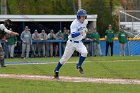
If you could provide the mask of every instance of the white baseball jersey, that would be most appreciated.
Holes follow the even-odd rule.
[[[71,34],[73,33],[74,32],[81,32],[83,29],[84,27],[85,29],[88,23],[89,22],[85,19],[83,23],[80,23],[78,19],[75,19],[72,23],[70,27],[70,29],[71,33],[68,38],[71,40],[77,41],[81,41],[84,37],[85,39],[85,35],[80,35],[76,37],[72,38]]]
[[[73,33],[81,32],[85,27],[86,29],[86,27],[88,23],[89,22],[85,19],[83,23],[80,23],[78,19],[75,19],[72,23],[70,27],[71,32],[68,38],[70,39],[67,41],[67,42],[65,50],[63,55],[59,62],[62,64],[63,64],[68,61],[68,60],[72,55],[75,50],[79,52],[81,55],[81,56],[86,57],[88,52],[87,51],[86,47],[85,46],[81,41],[84,37],[85,38],[86,35],[82,35],[79,33],[76,35],[76,33],[73,37],[72,35]],[[79,42],[74,42],[77,41]]]

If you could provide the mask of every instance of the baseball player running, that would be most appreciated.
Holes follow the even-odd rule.
[[[86,20],[87,16],[86,11],[84,9],[80,9],[79,11],[78,9],[77,15],[77,19],[74,20],[71,25],[70,28],[71,31],[69,37],[68,35],[68,39],[64,53],[62,57],[58,63],[58,64],[55,69],[54,72],[54,78],[59,79],[59,70],[65,62],[69,61],[68,60],[72,55],[75,50],[79,52],[81,54],[79,60],[79,61],[76,66],[76,67],[82,75],[83,73],[82,64],[87,56],[87,52],[88,53],[86,48],[84,44],[83,44],[81,40],[84,38],[85,38],[87,30],[86,25],[87,27],[88,21]]]

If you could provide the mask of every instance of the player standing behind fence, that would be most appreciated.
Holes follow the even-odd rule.
[[[118,32],[118,37],[120,48],[120,56],[125,56],[125,48],[127,40],[127,36],[126,32],[123,31],[125,30],[120,30],[119,34]]]
[[[64,40],[68,40],[69,32],[67,28],[65,26],[64,29],[62,30],[64,30],[62,34],[63,34],[63,36]]]
[[[56,34],[56,40],[64,40],[63,35],[61,30],[59,30]],[[58,56],[58,43],[56,43],[55,48],[55,56]]]
[[[83,44],[81,40],[84,38],[85,38],[87,30],[86,25],[87,27],[88,21],[86,20],[87,16],[86,11],[82,9],[80,9],[79,11],[78,9],[77,15],[77,19],[75,19],[72,23],[70,27],[70,31],[71,31],[69,36],[68,38],[70,39],[68,39],[64,53],[62,57],[58,63],[58,64],[55,69],[54,72],[54,78],[58,79],[59,77],[59,70],[65,62],[69,61],[68,60],[72,55],[75,50],[79,52],[81,55],[79,59],[79,61],[76,66],[76,67],[82,75],[83,73],[83,71],[82,66],[81,68],[83,62],[87,56],[87,52],[88,53],[86,48],[84,44]]]
[[[88,51],[88,56],[91,56],[92,52],[91,50],[92,48],[92,43],[93,33],[89,28],[88,31],[86,35],[86,40],[90,41],[91,42],[86,42],[84,43]]]
[[[32,48],[33,56],[37,56],[36,52],[36,50],[38,54],[39,52],[39,48],[38,50],[39,46],[39,43],[38,42],[34,42],[32,45]],[[36,29],[32,35],[32,40],[39,40],[40,38],[39,39],[39,34],[37,30]]]
[[[4,24],[0,24],[0,63],[1,67],[6,67],[4,61],[4,52],[1,44],[1,40],[4,38],[5,34],[6,33],[12,35],[20,35],[18,33],[8,30],[6,27],[7,21],[8,23],[9,25],[9,21],[12,22],[11,21],[10,19],[8,22],[7,19]]]
[[[110,49],[111,53],[111,56],[113,56],[113,48],[114,34],[114,30],[112,30],[112,25],[109,25],[108,30],[107,29],[105,33],[106,45],[106,55],[107,57],[109,47],[110,45],[111,51]]]
[[[48,52],[46,48],[46,42],[41,42],[40,44],[42,45],[40,46],[43,53],[43,57],[46,57],[47,55],[46,50]],[[39,36],[40,38],[40,40],[47,40],[47,35],[44,29],[43,29]]]
[[[28,26],[26,26],[24,31],[22,32],[20,37],[22,41],[22,52],[21,57],[23,58],[27,57],[25,58],[28,58],[29,57],[30,47],[32,43],[32,37],[30,32]],[[25,55],[25,50],[26,52],[26,56]]]
[[[100,45],[100,36],[96,29],[96,27],[93,32],[94,47],[95,55],[93,56],[102,56],[102,53]]]
[[[13,58],[14,56],[14,50],[17,45],[17,37],[14,35],[8,35],[8,40],[7,38],[8,42],[8,46],[9,50],[10,58]],[[12,31],[11,27],[10,30],[11,31]]]
[[[55,40],[56,39],[56,35],[55,35],[53,30],[52,29],[48,35],[48,40]],[[49,48],[48,48],[50,51],[50,55],[52,58],[54,50],[53,48],[53,44],[55,44],[53,42],[49,42],[48,44]]]
[[[63,35],[64,40],[68,41],[66,40],[68,40],[69,32],[65,26],[64,28],[64,32],[62,33]],[[62,45],[63,47],[63,52],[64,52],[66,45],[65,41]]]

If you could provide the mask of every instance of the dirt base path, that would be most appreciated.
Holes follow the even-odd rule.
[[[74,77],[64,76],[60,76],[60,79],[56,80],[55,78],[54,80],[52,76],[48,76],[34,75],[25,75],[21,74],[23,75],[11,74],[0,74],[0,78],[7,78],[20,79],[35,80],[42,80],[57,81],[72,82],[87,82],[96,83],[100,83],[115,84],[140,84],[140,80],[132,79],[118,79],[104,78],[92,78],[78,77]]]

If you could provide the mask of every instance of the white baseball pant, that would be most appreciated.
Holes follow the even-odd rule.
[[[66,46],[64,53],[61,59],[60,58],[60,63],[63,64],[68,61],[70,57],[71,57],[75,50],[79,52],[81,55],[81,56],[86,57],[87,57],[87,52],[88,54],[87,49],[83,43],[81,42],[83,41],[79,41],[79,43],[75,42],[71,40],[72,41],[68,40]]]

